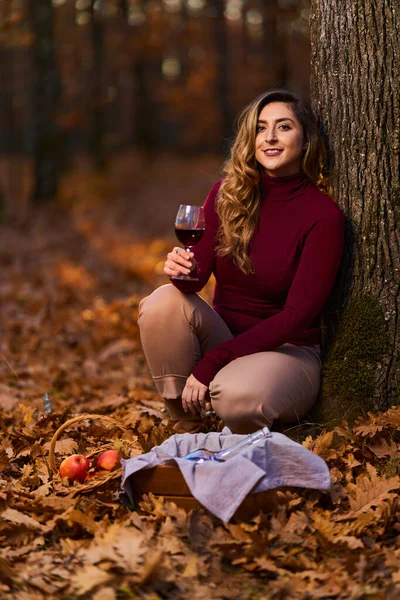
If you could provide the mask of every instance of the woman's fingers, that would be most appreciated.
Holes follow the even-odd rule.
[[[185,387],[182,393],[182,405],[185,412],[190,412],[194,414],[200,413],[205,404],[205,396],[208,388],[200,382],[192,375],[190,375],[187,380]]]
[[[188,254],[183,248],[175,247],[171,252],[167,254],[167,259],[164,265],[164,273],[169,276],[177,276],[182,274],[186,275],[190,273],[193,268],[193,263],[190,259],[193,257],[193,253]]]
[[[199,395],[198,402],[199,400],[200,409],[205,408],[205,403],[206,405],[205,399],[207,388],[199,390]]]
[[[197,414],[200,410],[196,396],[196,390],[188,389],[182,393],[182,405],[185,412],[189,412],[193,414]]]

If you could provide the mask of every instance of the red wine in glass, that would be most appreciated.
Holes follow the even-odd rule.
[[[189,253],[192,247],[198,243],[202,237],[205,229],[204,207],[191,205],[180,205],[175,222],[175,233],[177,238],[184,246],[187,252]],[[189,275],[182,275],[172,278],[189,281],[198,281],[198,277],[192,277]]]
[[[175,233],[177,238],[186,248],[190,248],[199,242],[203,235],[205,229],[195,228],[191,229],[187,229],[175,228]]]

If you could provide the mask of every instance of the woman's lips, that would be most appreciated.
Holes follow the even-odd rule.
[[[265,150],[264,153],[267,156],[276,156],[280,154],[284,150],[276,149],[272,149],[268,150]]]

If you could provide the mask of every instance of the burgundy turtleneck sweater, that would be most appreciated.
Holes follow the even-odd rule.
[[[255,269],[255,274],[245,275],[229,257],[217,257],[215,249],[219,218],[215,209],[215,202],[221,181],[214,185],[204,204],[206,223],[206,229],[202,239],[194,248],[199,282],[187,282],[172,280],[173,284],[184,293],[200,291],[213,272],[216,280],[213,307],[226,323],[234,336],[232,340],[222,344],[207,352],[194,369],[193,376],[208,387],[219,370],[233,360],[246,355],[272,350],[286,343],[298,345],[314,345],[320,342],[319,316],[335,281],[343,250],[344,219],[340,210],[332,199],[318,190],[303,173],[299,173],[284,177],[272,177],[264,174],[264,191],[260,209],[259,224],[250,245],[249,254]]]

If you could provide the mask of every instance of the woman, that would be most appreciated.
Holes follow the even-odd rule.
[[[246,434],[277,421],[285,423],[298,422],[309,410],[317,398],[321,373],[319,317],[335,280],[342,255],[344,222],[342,213],[328,194],[327,180],[322,175],[326,153],[311,109],[296,96],[284,90],[271,90],[251,103],[239,118],[237,135],[221,181],[214,185],[205,201],[206,232],[192,254],[177,246],[167,256],[164,271],[172,283],[159,288],[141,303],[139,320],[143,349],[156,385],[166,404],[176,432],[195,432],[201,429],[201,410],[209,396],[216,413],[233,432]],[[212,272],[216,277],[216,285],[212,308],[196,294],[205,285]],[[195,272],[200,281],[186,282],[173,277]]]

